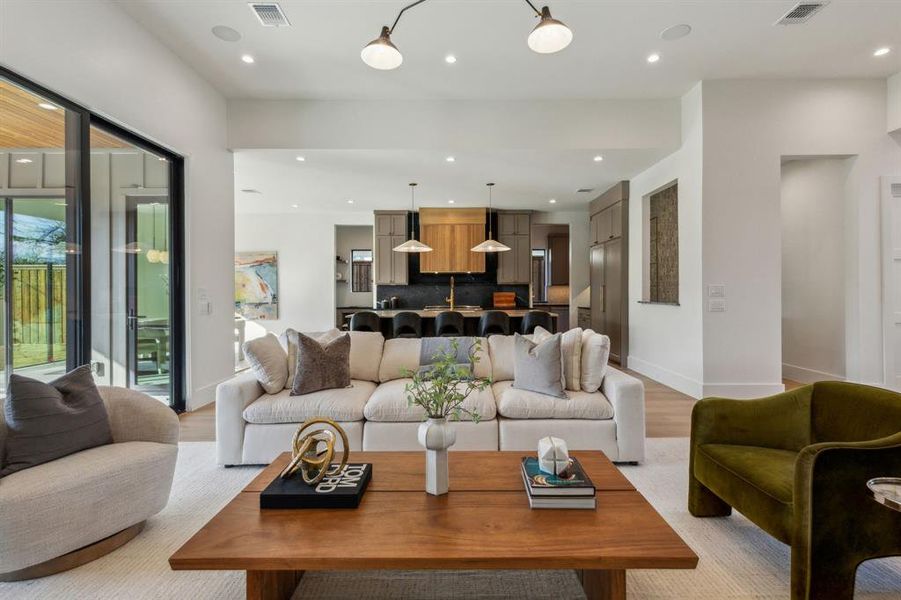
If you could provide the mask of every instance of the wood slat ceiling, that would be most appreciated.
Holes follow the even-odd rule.
[[[45,100],[4,80],[0,80],[0,150],[8,148],[38,148],[42,149],[63,148],[65,144],[65,109],[51,110],[42,109],[37,104]],[[127,148],[131,146],[115,137],[95,129],[91,133],[90,144],[92,148]]]

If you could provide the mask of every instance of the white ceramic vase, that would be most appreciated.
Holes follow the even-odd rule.
[[[418,440],[426,449],[426,492],[433,495],[442,495],[448,493],[448,466],[447,449],[456,442],[456,430],[448,423],[446,418],[430,418],[419,426],[418,433]]]

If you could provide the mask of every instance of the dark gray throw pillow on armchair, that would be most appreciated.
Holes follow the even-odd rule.
[[[0,477],[84,450],[113,442],[107,410],[96,386],[89,366],[84,365],[48,383],[15,374],[11,375],[4,411],[7,428],[4,457]]]

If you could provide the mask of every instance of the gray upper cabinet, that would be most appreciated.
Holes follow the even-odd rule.
[[[498,217],[498,241],[510,247],[510,251],[499,253],[498,259],[497,283],[502,284],[529,284],[531,279],[531,253],[530,212],[499,212]]]
[[[405,211],[380,211],[375,213],[374,242],[374,271],[376,284],[403,285],[408,284],[408,254],[393,251],[393,248],[406,241],[406,226],[408,215]]]
[[[611,238],[618,238],[622,236],[622,202],[617,202],[608,209],[611,214],[610,218],[611,224]]]
[[[598,212],[590,217],[590,244],[599,244],[623,236],[623,207],[622,202],[617,202]]]

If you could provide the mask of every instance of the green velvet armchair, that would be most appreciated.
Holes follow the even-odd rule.
[[[864,560],[901,554],[901,514],[870,499],[866,482],[878,476],[901,476],[901,394],[868,386],[838,382],[822,382],[758,400],[703,399],[695,405],[692,415],[688,506],[695,517],[728,516],[733,507],[775,538],[791,546],[791,594],[792,600],[853,599],[856,568]]]

